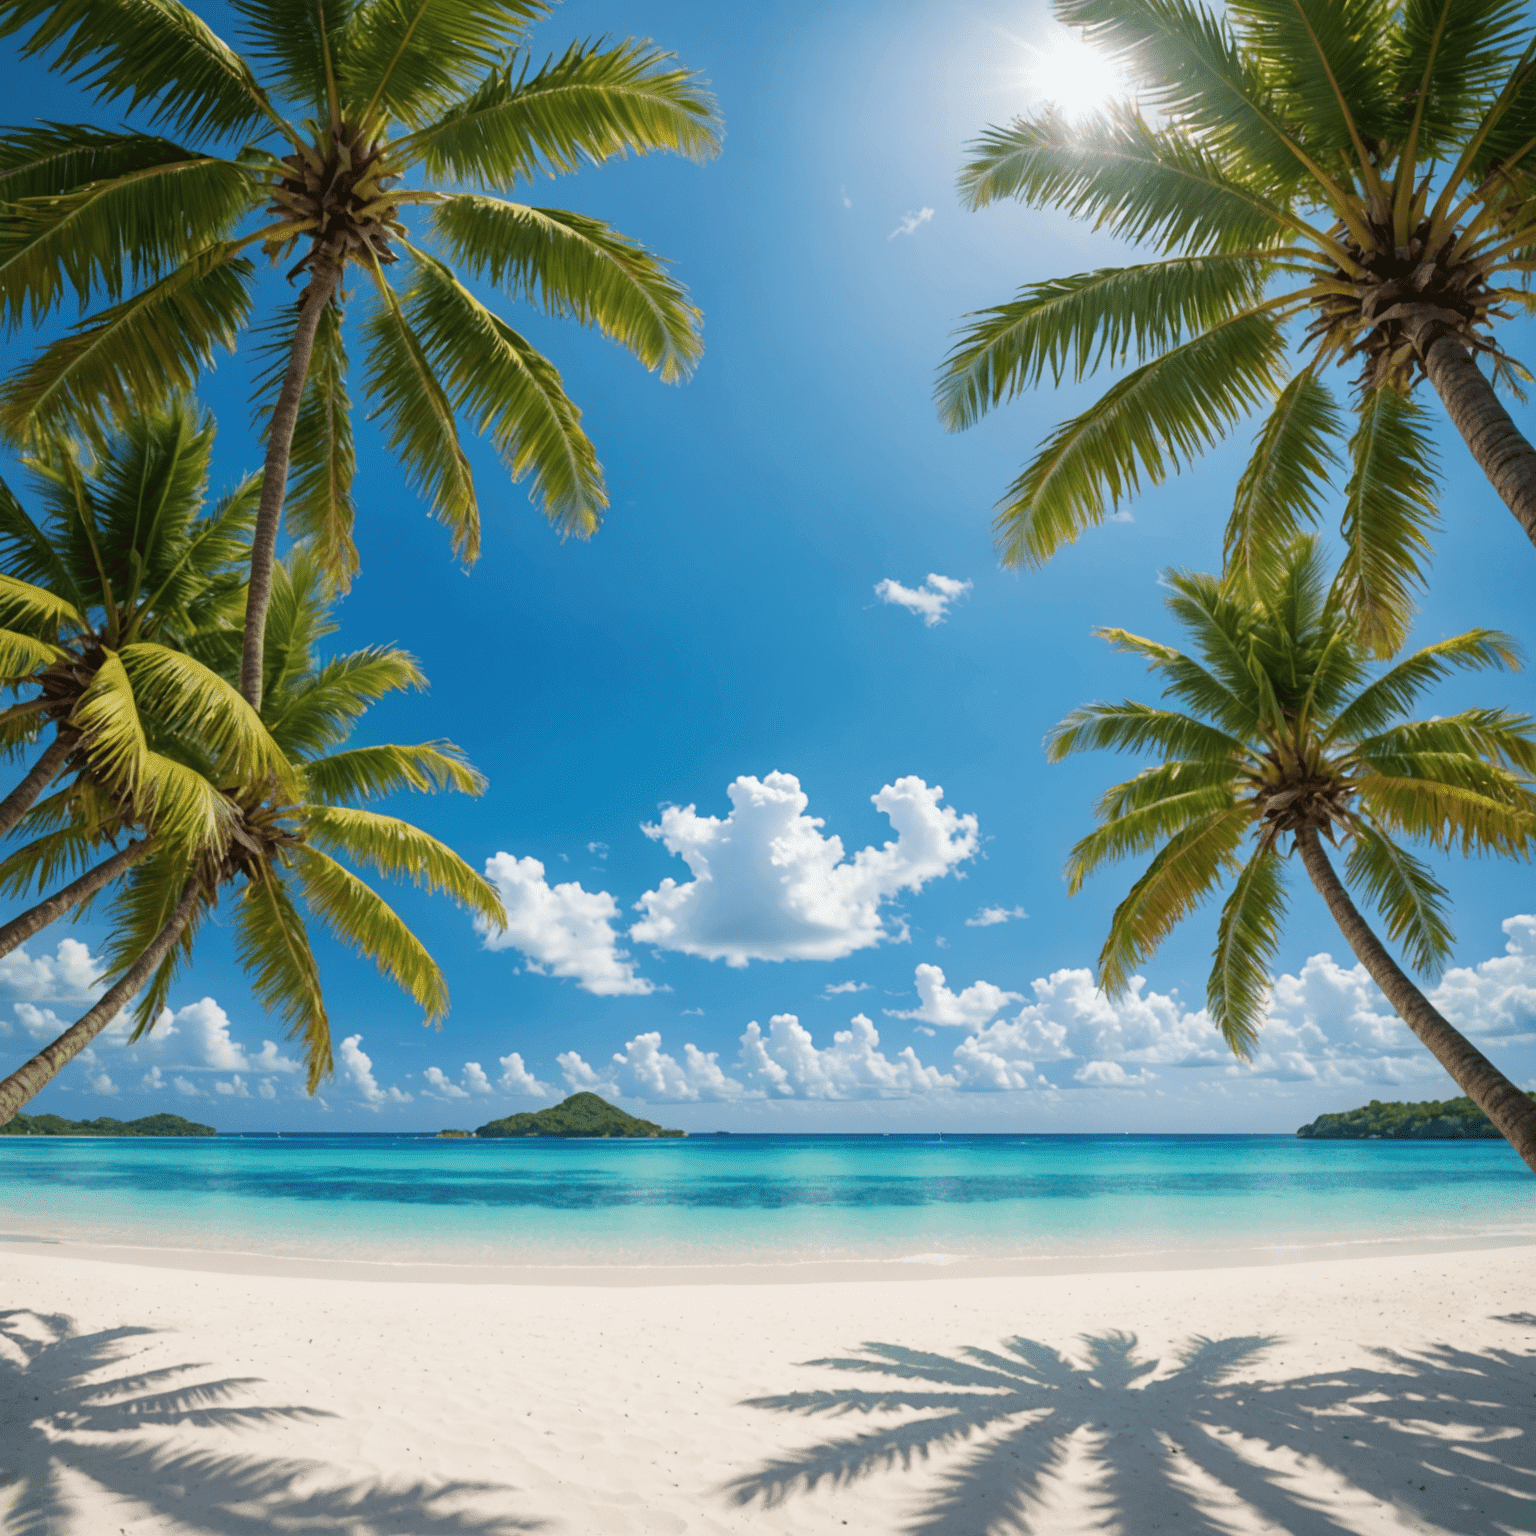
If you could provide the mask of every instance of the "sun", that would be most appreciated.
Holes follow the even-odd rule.
[[[1050,103],[1067,117],[1079,117],[1132,94],[1129,82],[1115,64],[1064,28],[1053,28],[1054,35],[1042,43],[1022,42],[1026,53],[1022,82],[1039,105]]]

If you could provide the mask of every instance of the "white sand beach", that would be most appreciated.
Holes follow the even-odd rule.
[[[1536,1530],[1536,1248],[1325,1260],[1242,1268],[842,1283],[589,1286],[372,1282],[109,1262],[9,1244],[0,1254],[3,1372],[0,1509],[6,1531],[53,1536],[292,1532],[375,1536],[681,1533],[1088,1533],[1498,1533]]]

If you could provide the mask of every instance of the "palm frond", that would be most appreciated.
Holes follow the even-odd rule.
[[[1449,677],[1456,670],[1518,669],[1523,655],[1516,639],[1501,631],[1477,628],[1418,649],[1367,686],[1339,711],[1324,735],[1324,744],[1345,743],[1381,732],[1395,717],[1407,711],[1424,691]]]
[[[1228,175],[1220,157],[1197,138],[1175,129],[1153,130],[1133,106],[1112,106],[1081,121],[1065,117],[1051,107],[1002,127],[991,127],[975,144],[958,181],[963,203],[974,210],[1004,199],[1016,199],[1032,207],[1058,209],[1101,232],[1133,244],[1152,243],[1167,251],[1198,253],[1245,250],[1278,244],[1298,222],[1261,189]]]
[[[235,687],[189,655],[147,642],[125,645],[118,654],[140,708],[154,714],[161,727],[175,737],[194,739],[211,753],[243,784],[270,784],[281,796],[297,793],[298,783],[296,772],[259,717]]]
[[[32,839],[0,861],[0,895],[19,898],[34,890],[41,891],[51,889],[62,879],[83,872],[100,846],[100,840],[84,822],[74,821],[60,829]]]
[[[230,804],[202,774],[149,748],[128,673],[119,657],[108,651],[91,683],[76,705],[69,722],[81,735],[81,749],[96,775],[120,800],[133,808],[133,817],[162,835],[165,842],[185,850],[223,849],[233,820]]]
[[[0,687],[13,687],[23,680],[30,681],[36,673],[63,657],[63,653],[57,647],[14,630],[0,629]]]
[[[191,387],[218,347],[232,349],[252,303],[253,264],[227,243],[208,250],[162,280],[76,326],[72,334],[45,347],[0,389],[0,435],[17,444],[73,428],[98,433],[107,420],[128,418],[135,408]]]
[[[697,74],[674,65],[673,56],[644,41],[629,40],[609,48],[600,41],[575,44],[531,75],[514,62],[492,71],[475,91],[432,124],[401,140],[401,151],[419,161],[434,180],[475,181],[498,189],[543,174],[563,174],[628,153],[674,152],[699,161],[719,151],[720,125],[715,103]]]
[[[442,111],[524,38],[531,23],[547,15],[551,7],[542,0],[359,0],[354,6],[336,71],[344,110],[366,120],[394,120],[418,127]]]
[[[1285,386],[1255,440],[1254,449],[1240,479],[1224,540],[1224,568],[1230,579],[1248,582],[1255,587],[1302,530],[1318,520],[1321,496],[1328,488],[1330,470],[1340,463],[1332,441],[1342,435],[1342,421],[1332,395],[1310,367],[1301,371]]]
[[[444,844],[406,821],[357,808],[310,806],[305,816],[309,844],[341,853],[360,864],[393,879],[408,879],[432,893],[441,892],[495,927],[505,927],[505,913],[495,887]]]
[[[479,515],[470,466],[459,442],[452,404],[414,326],[409,321],[397,295],[380,274],[375,274],[381,300],[364,327],[369,340],[367,390],[378,402],[378,413],[385,422],[389,448],[402,459],[413,486],[426,498],[434,514],[451,529],[456,554],[471,564],[479,550]]]
[[[0,134],[0,203],[7,204],[73,192],[88,184],[116,179],[136,171],[159,165],[189,152],[164,137],[76,123],[41,122],[36,124],[7,126]]]
[[[1136,751],[1157,750],[1183,758],[1192,757],[1224,764],[1232,771],[1249,755],[1244,740],[1188,715],[1160,709],[1127,699],[1117,704],[1099,701],[1076,708],[1047,734],[1044,742],[1048,762],[1059,762],[1072,753],[1095,750]]]
[[[1120,365],[1133,358],[1139,364],[1255,305],[1261,298],[1269,264],[1247,251],[1227,254],[1189,255],[1127,268],[1102,269],[1027,286],[1012,302],[973,314],[942,367],[937,393],[941,419],[950,431],[968,428],[994,406],[1037,384],[1048,369],[1058,385],[1065,376],[1080,380],[1104,362]]]
[[[308,846],[294,850],[294,866],[308,907],[325,923],[340,942],[374,962],[381,973],[409,994],[423,1008],[428,1024],[444,1018],[450,1005],[446,980],[426,949],[387,903],[353,874],[319,850]]]
[[[360,0],[233,0],[231,7],[238,19],[246,51],[278,99],[300,103],[319,121],[329,121],[336,60],[345,53],[349,34]]]
[[[1346,550],[1335,585],[1336,601],[1356,620],[1364,643],[1380,657],[1390,656],[1403,642],[1414,610],[1413,590],[1424,585],[1426,563],[1432,548],[1429,535],[1438,523],[1435,489],[1437,466],[1423,407],[1382,387],[1362,401],[1358,428],[1349,445],[1353,471],[1348,486],[1343,528]]]
[[[1410,103],[1419,116],[1417,136],[1406,151],[1415,159],[1417,150],[1432,158],[1467,138],[1516,61],[1526,25],[1525,7],[1517,0],[1406,0],[1403,10],[1401,55],[1395,60],[1396,94],[1406,115]]]
[[[1207,714],[1229,735],[1246,740],[1254,728],[1258,707],[1250,688],[1233,689],[1227,682],[1215,676],[1196,660],[1172,648],[1120,629],[1102,627],[1094,630],[1095,636],[1106,640],[1119,650],[1142,657],[1165,678],[1165,696],[1177,698],[1199,713]]]
[[[254,995],[267,1014],[276,1014],[286,1027],[288,1037],[302,1042],[308,1090],[312,1094],[333,1069],[330,1027],[316,961],[302,917],[294,905],[285,881],[275,869],[267,868],[262,878],[247,881],[235,910],[237,957],[250,978]]]
[[[1432,977],[1438,976],[1453,953],[1454,937],[1445,914],[1450,894],[1426,865],[1368,823],[1357,830],[1346,865],[1346,880],[1364,889],[1385,920],[1389,938],[1404,945],[1411,964],[1419,971]]]
[[[1272,966],[1279,947],[1286,911],[1286,894],[1281,860],[1272,843],[1264,843],[1253,853],[1236,878],[1222,910],[1212,968],[1207,982],[1207,1006],[1211,1017],[1233,1054],[1245,1058],[1253,1056],[1270,994]]]
[[[194,153],[166,143],[163,160],[66,193],[20,200],[6,205],[0,224],[0,318],[10,329],[37,324],[63,302],[70,289],[82,308],[101,296],[116,302],[128,287],[156,278],[223,239],[260,198],[262,189],[250,168],[233,161]]]
[[[40,587],[66,600],[77,612],[89,606],[76,586],[54,541],[30,516],[4,481],[0,479],[0,566],[11,576]]]
[[[662,260],[600,220],[557,208],[536,208],[479,195],[462,194],[448,198],[432,210],[431,225],[458,267],[550,312],[593,326],[631,351],[648,369],[658,370],[664,382],[677,382],[689,376],[702,355],[702,316]]]
[[[1476,708],[1423,721],[1406,722],[1357,742],[1357,750],[1362,756],[1373,757],[1378,754],[1409,754],[1462,755],[1485,762],[1502,763],[1528,774],[1536,774],[1536,719],[1501,708]]]
[[[1357,780],[1360,803],[1381,828],[1447,851],[1529,858],[1536,849],[1536,799],[1526,778],[1499,767],[1470,763],[1463,754],[1373,753]]]
[[[52,68],[64,72],[104,104],[128,98],[127,111],[146,110],[150,121],[221,135],[247,135],[254,129],[270,127],[277,118],[246,63],[195,14],[176,0],[11,0],[0,14],[0,37],[33,29],[20,50],[23,56],[52,53]]]
[[[49,644],[63,631],[82,632],[89,628],[85,618],[70,602],[50,591],[10,575],[0,574],[0,625],[18,632],[18,638],[29,637]]]
[[[1277,393],[1285,349],[1281,331],[1269,312],[1251,309],[1221,323],[1124,377],[1087,411],[1057,427],[999,505],[994,530],[1004,566],[1038,566],[1139,489],[1143,480],[1156,485],[1220,440],[1244,413]]]
[[[306,758],[338,745],[369,706],[387,693],[425,687],[425,680],[411,655],[395,648],[373,647],[335,658],[286,688],[273,690],[273,698],[264,701],[264,719],[273,738],[291,755]]]
[[[1099,958],[1099,984],[1108,995],[1117,996],[1126,990],[1136,968],[1151,956],[1179,921],[1204,902],[1237,865],[1236,853],[1252,822],[1246,806],[1218,810],[1177,832],[1167,843],[1114,912],[1109,932]]]
[[[412,330],[420,339],[424,359],[455,409],[466,414],[480,432],[489,434],[514,481],[531,478],[530,499],[565,533],[585,538],[595,530],[608,501],[594,447],[580,426],[580,411],[565,393],[558,370],[520,335],[481,304],[443,264],[417,253],[416,269],[406,300]],[[478,521],[463,530],[455,526],[457,551],[470,561],[478,554]]]
[[[466,760],[461,750],[450,741],[441,740],[412,745],[386,745],[357,748],[306,761],[305,770],[310,801],[324,806],[382,798],[408,789],[428,793],[449,789],[477,796],[487,788],[487,780]]]
[[[1186,775],[1163,769],[1150,769],[1145,782],[1140,778],[1111,789],[1104,798],[1119,805],[1139,801],[1116,815],[1106,818],[1071,849],[1066,866],[1068,893],[1075,896],[1087,880],[1106,864],[1147,852],[1192,826],[1203,826],[1235,805],[1231,775],[1212,774],[1204,764]]]

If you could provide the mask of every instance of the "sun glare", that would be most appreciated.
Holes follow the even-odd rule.
[[[1129,82],[1113,63],[1072,34],[1063,30],[1043,45],[1025,42],[1026,60],[1022,79],[1035,104],[1052,103],[1068,117],[1078,117],[1130,94]]]

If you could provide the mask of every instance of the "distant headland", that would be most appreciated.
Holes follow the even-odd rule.
[[[1345,1112],[1320,1116],[1313,1122],[1298,1129],[1297,1136],[1304,1139],[1499,1139],[1500,1133],[1469,1097],[1408,1103],[1372,1101],[1369,1105]]]
[[[180,1136],[212,1137],[217,1134],[215,1128],[188,1120],[174,1114],[160,1113],[127,1122],[108,1117],[85,1121],[72,1121],[54,1114],[31,1115],[19,1114],[0,1128],[0,1135],[23,1136],[151,1137]]]
[[[631,1138],[680,1138],[688,1134],[681,1130],[664,1128],[656,1123],[634,1117],[607,1102],[593,1092],[577,1092],[556,1106],[541,1111],[517,1114],[489,1122],[474,1133],[477,1138],[490,1139],[525,1137]]]

